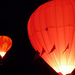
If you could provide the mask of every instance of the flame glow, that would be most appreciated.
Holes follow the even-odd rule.
[[[3,57],[6,53],[7,52],[0,52],[1,57]]]
[[[60,65],[62,66],[57,66],[61,69],[56,72],[60,72],[64,75],[71,73],[73,71],[74,67],[73,65]]]

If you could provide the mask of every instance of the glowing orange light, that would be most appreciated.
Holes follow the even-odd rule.
[[[75,1],[71,0],[52,0],[54,1],[50,1],[44,4],[43,4],[36,9],[30,17],[28,23],[27,30],[28,28],[28,36],[33,47],[34,47],[35,51],[38,51],[39,52],[41,57],[57,72],[59,73],[60,72],[64,75],[68,73],[71,73],[75,67]]]
[[[3,57],[6,53],[7,52],[0,52],[1,57]]]

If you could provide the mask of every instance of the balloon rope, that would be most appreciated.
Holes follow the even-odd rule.
[[[2,65],[2,61],[3,57],[0,56],[0,65]]]

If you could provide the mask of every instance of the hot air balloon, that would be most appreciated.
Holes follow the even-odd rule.
[[[3,59],[4,56],[11,47],[12,45],[12,41],[10,37],[6,36],[0,36],[0,55]]]
[[[28,21],[27,28],[28,32],[28,36],[31,43],[34,49],[40,53],[39,56],[41,56],[41,59],[42,57],[44,61],[45,60],[47,64],[51,66],[59,75],[61,75],[61,72],[64,75],[70,73],[74,70],[75,66],[75,1],[71,0],[52,0],[54,1],[45,2],[47,3],[43,4],[40,6],[33,12]]]

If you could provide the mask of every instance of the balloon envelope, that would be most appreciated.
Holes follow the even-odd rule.
[[[27,30],[28,28],[28,36],[33,47],[34,47],[35,51],[39,50],[40,55],[53,69],[57,72],[61,72],[63,74],[67,74],[72,72],[75,67],[75,4],[74,6],[75,2],[75,1],[71,0],[53,0],[55,1],[50,1],[44,4],[43,4],[36,9],[30,17],[28,23]]]
[[[7,36],[0,36],[0,54],[2,58],[11,47],[12,46],[12,42],[11,38],[10,38]]]

